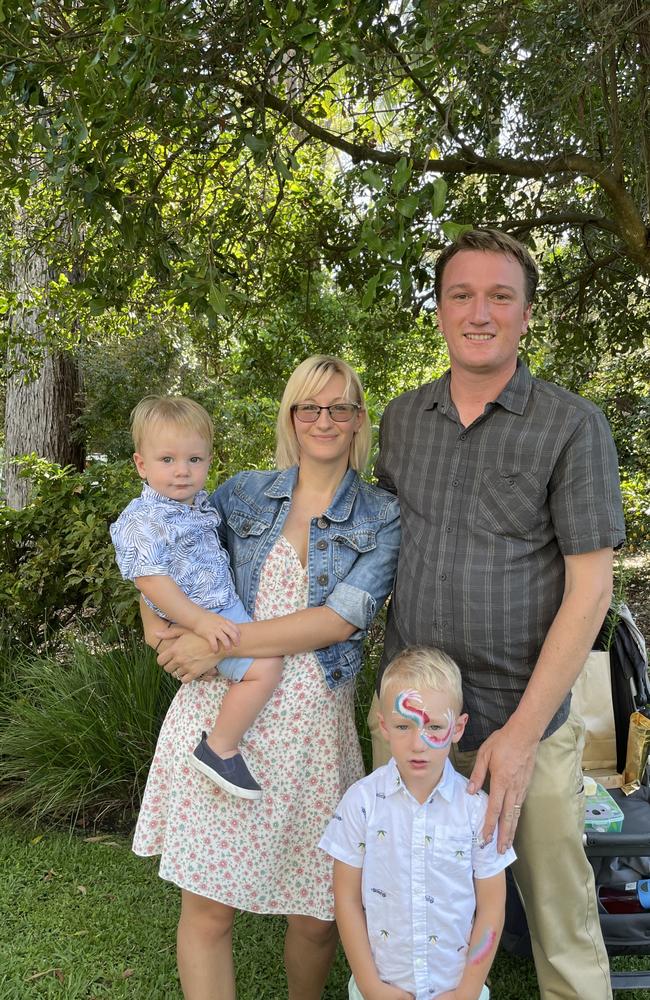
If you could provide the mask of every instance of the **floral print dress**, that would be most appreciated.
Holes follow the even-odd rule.
[[[162,726],[135,833],[133,851],[141,856],[161,855],[159,875],[177,886],[237,908],[253,912],[309,915],[325,920],[333,920],[332,860],[316,846],[336,806],[346,789],[364,774],[354,717],[353,684],[330,691],[313,652],[286,657],[281,682],[240,745],[251,769],[264,790],[260,801],[248,801],[228,795],[191,767],[187,760],[204,730],[212,728],[228,683],[222,677],[181,686]],[[281,535],[267,558],[262,571],[255,609],[256,620],[281,616],[306,607],[308,578],[292,545]]]

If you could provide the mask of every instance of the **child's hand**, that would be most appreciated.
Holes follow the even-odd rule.
[[[221,647],[229,650],[240,642],[240,632],[238,626],[233,622],[216,613],[204,611],[199,619],[193,630],[197,634],[208,641],[213,651],[218,653]]]

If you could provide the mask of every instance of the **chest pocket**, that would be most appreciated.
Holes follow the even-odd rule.
[[[238,566],[250,561],[256,548],[256,542],[270,526],[267,522],[247,511],[233,510],[229,515],[227,521],[228,528],[232,533],[232,541],[230,555],[233,566]]]
[[[335,575],[341,580],[345,579],[358,557],[362,554],[373,550],[376,546],[376,530],[365,528],[346,532],[333,533],[331,537],[333,545],[333,567]]]
[[[546,503],[547,496],[546,489],[533,474],[521,471],[509,471],[505,469],[486,469],[481,476],[481,491],[478,503],[478,523],[492,533],[526,538],[544,526],[549,519],[549,514]]]
[[[436,825],[433,849],[433,861],[434,867],[458,878],[472,876],[472,838],[470,833],[461,831],[454,827],[442,825]]]

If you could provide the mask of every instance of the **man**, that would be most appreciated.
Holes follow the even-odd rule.
[[[451,368],[442,378],[393,400],[383,415],[376,472],[379,484],[399,495],[402,523],[400,558],[387,629],[383,664],[408,644],[439,646],[459,663],[463,674],[465,709],[471,717],[454,764],[470,776],[470,790],[477,790],[489,775],[490,799],[484,835],[492,836],[498,819],[500,851],[513,843],[519,858],[512,868],[526,909],[542,1000],[606,1000],[611,997],[608,963],[597,916],[593,877],[582,846],[583,802],[580,762],[583,726],[569,711],[571,689],[609,607],[612,587],[612,553],[625,539],[615,450],[605,417],[593,404],[556,386],[533,378],[518,358],[518,342],[527,329],[538,276],[535,264],[524,246],[500,232],[469,231],[442,253],[436,265],[437,320],[448,347]]]

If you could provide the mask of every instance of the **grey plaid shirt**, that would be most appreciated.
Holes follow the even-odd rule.
[[[463,676],[465,708],[471,716],[460,749],[475,750],[492,731],[506,723],[523,694],[548,630],[563,598],[564,556],[621,546],[625,537],[616,452],[606,418],[594,404],[552,384],[532,377],[522,362],[498,398],[468,428],[461,425],[449,391],[450,374],[395,399],[387,406],[380,428],[380,452],[375,472],[380,485],[400,497],[402,532],[398,569],[389,614],[382,668],[404,645],[419,644],[439,647],[457,660]],[[544,734],[549,736],[567,717],[570,700],[568,696]]]

